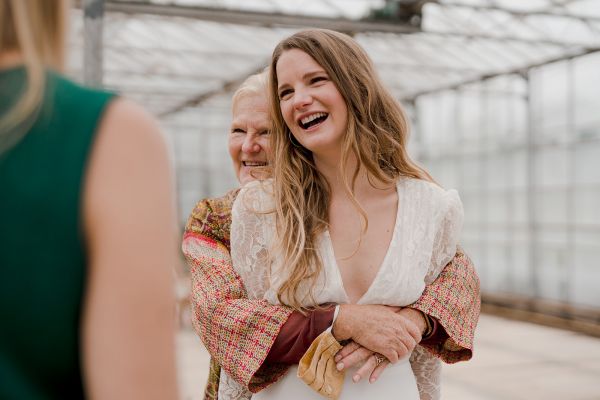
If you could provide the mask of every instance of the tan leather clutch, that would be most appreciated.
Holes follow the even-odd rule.
[[[336,354],[342,347],[329,331],[325,331],[314,340],[309,348],[300,360],[297,375],[299,378],[314,390],[323,396],[330,399],[336,399],[340,396],[345,376],[345,371],[341,372],[337,370],[334,358]]]

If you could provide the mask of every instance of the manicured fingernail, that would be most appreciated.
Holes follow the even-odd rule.
[[[341,355],[339,355],[339,354],[335,356],[334,359],[335,362],[339,362],[341,359],[342,358]]]
[[[376,378],[370,378],[370,381],[368,382],[373,383],[376,381]]]
[[[342,371],[344,367],[344,364],[340,362],[341,363],[337,363],[336,367],[338,371]]]
[[[353,376],[353,380],[355,383],[359,381],[360,380],[360,376],[358,374]]]

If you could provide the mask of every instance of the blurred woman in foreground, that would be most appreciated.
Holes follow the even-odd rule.
[[[0,0],[0,317],[2,324],[0,331],[0,399],[64,399],[89,397],[99,399],[176,399],[174,350],[174,301],[171,269],[176,261],[175,218],[171,168],[164,142],[154,120],[136,105],[107,93],[80,87],[61,75],[68,8],[64,0]]]

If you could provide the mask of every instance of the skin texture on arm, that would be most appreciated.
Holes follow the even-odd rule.
[[[83,369],[87,394],[92,399],[177,399],[177,387],[175,370],[175,334],[173,269],[177,262],[176,251],[176,224],[173,177],[166,146],[155,121],[139,107],[125,100],[117,99],[109,107],[100,127],[89,165],[84,195],[84,229],[89,251],[89,272],[82,324]]]

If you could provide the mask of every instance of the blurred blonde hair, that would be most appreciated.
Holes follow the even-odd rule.
[[[365,51],[349,36],[331,30],[313,29],[299,32],[280,42],[274,49],[270,66],[269,89],[273,123],[272,142],[274,161],[274,188],[276,203],[277,247],[289,277],[277,292],[279,301],[300,310],[305,299],[298,298],[298,288],[301,284],[313,288],[323,265],[317,254],[316,237],[327,228],[330,187],[316,168],[311,152],[293,139],[292,134],[285,122],[280,109],[276,68],[279,59],[284,52],[293,49],[301,50],[313,58],[326,72],[344,99],[348,110],[348,127],[342,143],[342,156],[340,171],[345,190],[363,218],[363,233],[368,225],[366,214],[354,195],[354,186],[360,169],[365,168],[370,183],[374,186],[373,180],[388,185],[394,184],[401,177],[432,180],[429,174],[413,162],[409,157],[406,149],[409,131],[407,119],[400,105],[382,84],[371,61]],[[350,182],[346,176],[351,153],[355,158],[357,163]],[[310,302],[315,306],[311,290],[309,290]]]
[[[265,98],[267,101],[268,93],[268,70],[266,69],[259,73],[249,76],[238,88],[233,95],[232,100],[232,109],[234,109],[240,99],[248,97],[252,97],[256,96]]]
[[[0,0],[0,54],[15,52],[22,56],[27,78],[25,91],[12,108],[7,111],[4,115],[0,115],[0,153],[12,146],[26,133],[27,127],[35,118],[44,94],[45,80],[45,69],[49,67],[61,71],[63,66],[65,47],[65,39],[67,0]]]

